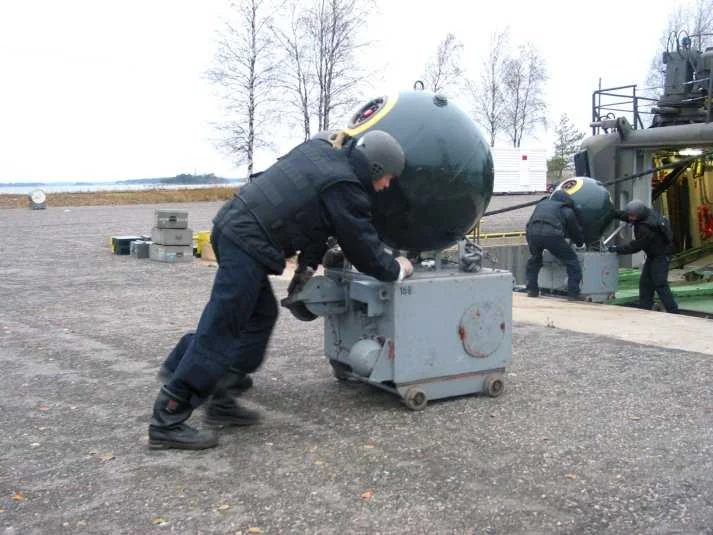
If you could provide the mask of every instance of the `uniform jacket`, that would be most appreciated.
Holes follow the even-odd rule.
[[[536,232],[547,235],[560,235],[571,240],[578,246],[582,245],[584,238],[583,231],[577,217],[572,199],[566,194],[558,190],[553,193],[551,197],[537,204],[528,222],[527,227],[528,232]]]
[[[297,254],[300,267],[318,267],[326,250],[328,236],[335,236],[347,259],[361,272],[383,281],[395,281],[399,274],[399,265],[391,254],[387,252],[372,222],[371,210],[373,190],[366,158],[359,152],[354,150],[354,143],[337,150],[322,139],[308,141],[296,147],[253,181],[243,187],[236,197],[225,204],[214,219],[214,224],[223,234],[264,265],[272,274],[281,274],[285,267],[285,259]]]
[[[649,257],[671,254],[672,250],[672,245],[659,228],[661,221],[661,216],[659,212],[651,208],[646,218],[633,224],[634,230],[634,239],[627,244],[618,246],[616,251],[620,254],[633,254],[643,250]],[[628,221],[628,217],[625,211],[617,211],[615,212],[617,219]]]

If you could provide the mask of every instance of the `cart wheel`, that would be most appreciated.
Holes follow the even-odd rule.
[[[338,361],[330,360],[331,365],[333,370],[333,374],[336,379],[340,381],[347,381],[349,378],[348,372],[350,371],[350,368],[346,365]]]
[[[491,397],[497,397],[501,395],[504,390],[504,383],[501,374],[498,374],[487,375],[484,381],[484,389],[487,394]]]
[[[427,397],[423,391],[416,389],[409,389],[406,394],[404,401],[405,405],[411,410],[415,411],[419,411],[424,410],[428,402]]]

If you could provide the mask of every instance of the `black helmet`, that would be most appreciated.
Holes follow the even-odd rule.
[[[632,218],[638,221],[645,219],[649,214],[649,209],[645,203],[639,200],[631,200],[626,206],[624,210],[628,217]]]
[[[377,130],[372,130],[365,133],[356,143],[356,149],[360,150],[368,160],[370,175],[372,180],[377,180],[385,174],[390,174],[397,178],[403,171],[405,166],[405,155],[401,146],[397,140],[389,134],[383,131]]]

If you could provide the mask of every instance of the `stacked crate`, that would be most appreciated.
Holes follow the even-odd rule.
[[[191,262],[193,258],[193,232],[188,226],[188,211],[176,210],[155,209],[154,214],[154,225],[151,232],[151,243],[149,249],[149,257],[153,260],[165,262]]]
[[[150,245],[151,243],[150,237],[142,237],[142,240],[137,240],[131,241],[130,250],[130,256],[141,259],[145,258],[149,258]]]
[[[110,243],[113,254],[118,255],[130,255],[131,249],[131,243],[136,240],[140,240],[142,238],[139,236],[131,236],[128,235],[124,236],[110,236]]]

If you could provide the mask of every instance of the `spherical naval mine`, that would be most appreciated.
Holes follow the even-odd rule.
[[[578,217],[583,229],[586,243],[593,243],[600,239],[605,229],[611,222],[614,216],[614,206],[609,192],[601,182],[588,177],[573,177],[560,183],[555,190],[562,190],[572,198],[578,213]]]
[[[456,243],[476,224],[485,211],[492,196],[494,176],[492,155],[489,146],[471,118],[456,105],[444,96],[425,91],[409,91],[373,99],[359,108],[344,131],[349,136],[356,138],[371,130],[382,130],[392,135],[402,145],[406,158],[406,166],[403,173],[391,183],[391,187],[376,194],[373,211],[375,225],[385,243],[395,249],[416,252],[444,249]]]

